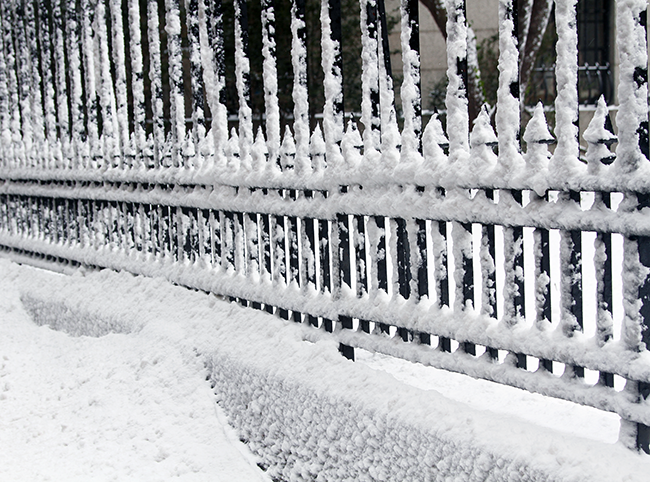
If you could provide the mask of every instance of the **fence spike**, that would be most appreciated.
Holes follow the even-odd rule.
[[[420,73],[419,32],[418,0],[401,0],[401,38],[403,73],[404,77],[401,89],[402,104],[404,119],[404,127],[402,133],[402,141],[401,160],[410,161],[410,157],[416,155],[421,152],[421,137],[422,133]]]
[[[592,174],[598,174],[603,166],[612,164],[616,158],[616,155],[610,151],[609,147],[618,140],[617,136],[607,129],[606,125],[608,113],[608,108],[602,95],[598,101],[596,110],[592,119],[589,125],[583,134],[583,138],[588,144],[588,148],[585,156],[588,163],[588,171]]]
[[[364,126],[364,149],[366,156],[373,150],[377,150],[380,146],[380,108],[378,40],[378,17],[377,0],[361,0],[360,18],[362,50],[362,82],[361,121]]]
[[[490,122],[490,118],[486,105],[483,105],[477,117],[474,121],[474,126],[470,134],[470,146],[471,150],[472,174],[473,182],[478,182],[480,177],[490,170],[496,165],[497,157],[492,148],[498,144],[498,140]]]
[[[256,137],[251,150],[251,171],[259,173],[263,172],[269,153],[266,141],[263,132],[261,125],[258,129]]]
[[[44,165],[44,161],[47,157],[47,151],[45,141],[45,130],[42,105],[42,99],[40,86],[41,82],[38,42],[37,25],[35,16],[34,3],[28,0],[25,5],[25,33],[28,44],[31,70],[30,75],[30,82],[32,86],[38,86],[30,89],[30,107],[32,114],[34,153],[33,152],[34,163],[31,167],[36,167],[42,169]]]
[[[125,49],[125,39],[123,26],[122,5],[121,0],[109,0],[111,19],[112,40],[111,49],[115,79],[115,89],[116,111],[118,131],[118,138],[122,157],[119,163],[119,167],[123,168],[128,167],[132,167],[133,154],[130,139],[128,115],[128,105]]]
[[[555,142],[554,137],[550,134],[543,109],[543,105],[540,101],[536,106],[532,117],[528,123],[524,132],[523,139],[527,145],[527,149],[524,158],[526,162],[527,170],[526,174],[528,182],[535,191],[538,196],[543,197],[545,194],[547,185],[545,177],[548,167],[550,156],[548,145]]]
[[[362,163],[363,141],[356,124],[353,120],[349,120],[348,123],[347,128],[342,141],[342,151],[345,161],[345,165],[348,170],[354,170]]]
[[[310,153],[312,164],[313,173],[323,173],[326,167],[326,144],[319,124],[317,124],[310,139]]]
[[[276,55],[275,26],[275,13],[273,0],[262,0],[261,12],[262,28],[262,45],[263,67],[264,97],[266,121],[266,133],[268,140],[268,152],[272,163],[275,163],[278,156],[281,142],[280,121],[280,115],[278,97],[278,79]]]
[[[187,36],[189,40],[189,50],[190,72],[192,96],[191,108],[192,124],[192,139],[194,146],[194,155],[191,163],[193,168],[198,169],[202,168],[204,164],[204,154],[203,145],[206,134],[204,97],[203,72],[200,40],[199,7],[198,0],[185,0],[187,31]]]
[[[226,155],[228,174],[234,174],[239,170],[240,166],[240,140],[236,129],[232,127],[230,137],[226,145],[225,150],[225,155]]]
[[[302,174],[307,168],[309,152],[309,101],[307,83],[307,51],[306,47],[307,33],[305,19],[305,0],[292,0],[291,11],[291,25],[292,41],[291,52],[293,72],[293,85],[292,96],[294,107],[293,113],[294,115],[293,130],[295,134],[296,150],[295,166],[298,173]]]
[[[285,131],[282,142],[280,150],[280,165],[282,171],[286,171],[293,170],[295,166],[296,159],[296,146],[292,132],[289,126],[285,126]]]

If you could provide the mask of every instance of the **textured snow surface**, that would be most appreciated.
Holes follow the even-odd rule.
[[[610,415],[576,406],[553,423],[560,402],[515,395],[489,383],[479,391],[452,378],[432,378],[423,383],[422,367],[375,356],[369,362],[420,388],[403,383],[385,372],[343,359],[332,341],[305,343],[297,325],[158,280],[105,271],[64,276],[22,267],[1,261],[0,414],[0,480],[107,480],[263,480],[262,475],[219,424],[203,368],[208,365],[219,406],[271,475],[287,480],[537,480],[580,481],[647,480],[650,460],[614,443],[617,428]],[[27,311],[40,323],[48,323],[59,331],[30,323]],[[101,337],[77,336],[85,330]],[[445,396],[430,388],[446,389]]]
[[[55,287],[66,281],[50,274],[35,276],[23,269],[19,270],[3,261],[0,307],[0,481],[93,481],[116,480],[151,481],[173,480],[194,481],[263,481],[267,479],[255,464],[253,457],[226,424],[223,413],[215,404],[203,372],[203,366],[184,339],[186,334],[181,327],[160,318],[158,323],[146,324],[157,319],[142,313],[136,318],[127,318],[129,303],[107,297],[97,299],[92,291],[74,293],[73,285],[64,290],[65,303],[43,301],[44,289],[39,304],[33,299],[21,303],[18,290],[13,285],[17,275],[24,284],[41,284],[51,277]],[[58,329],[79,335],[85,331],[95,335],[118,332],[100,337],[74,336],[32,323],[25,308],[39,310],[38,322],[48,321]],[[85,295],[94,298],[94,302],[84,303]],[[112,302],[123,309],[110,309]]]

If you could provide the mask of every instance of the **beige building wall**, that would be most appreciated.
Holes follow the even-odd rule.
[[[445,41],[428,9],[421,3],[419,4],[420,28],[421,63],[421,79],[423,103],[423,109],[428,109],[430,105],[430,93],[439,81],[446,76],[447,65]],[[476,34],[478,43],[498,32],[498,0],[467,0],[467,12],[468,22]],[[400,37],[401,29],[398,23],[389,37],[389,43],[391,51],[391,60],[397,93],[402,77],[401,42]],[[400,4],[399,0],[387,0],[386,7],[387,13],[399,19],[399,12]],[[400,103],[399,96],[396,102]]]

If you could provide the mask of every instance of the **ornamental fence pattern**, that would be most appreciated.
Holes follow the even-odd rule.
[[[448,76],[446,133],[436,115],[422,126],[417,1],[401,1],[402,126],[398,125],[383,0],[360,0],[363,96],[360,121],[344,121],[340,0],[322,0],[320,16],[325,99],[322,122],[310,126],[304,0],[294,0],[291,6],[293,119],[282,134],[278,102],[274,6],[272,0],[261,0],[265,117],[256,133],[250,107],[247,3],[233,0],[237,125],[229,132],[226,102],[223,5],[220,0],[48,0],[0,1],[0,245],[6,255],[165,277],[175,283],[217,294],[304,325],[305,338],[335,337],[343,354],[353,360],[355,348],[384,353],[618,413],[622,418],[621,440],[629,446],[649,452],[650,334],[650,169],[648,154],[646,0],[617,1],[617,41],[620,63],[616,136],[609,128],[608,108],[602,98],[584,138],[590,147],[581,159],[578,135],[578,74],[575,0],[556,0],[557,55],[554,138],[549,131],[541,104],[521,135],[515,0],[499,1],[499,85],[494,132],[486,107],[470,127],[467,105],[468,37],[464,0],[446,1]],[[593,297],[584,296],[583,284],[595,286]],[[623,307],[617,322],[616,298]]]

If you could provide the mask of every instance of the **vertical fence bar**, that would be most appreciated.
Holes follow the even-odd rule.
[[[320,281],[320,291],[324,294],[331,294],[333,290],[331,275],[330,254],[330,222],[326,219],[320,219],[318,222],[318,239],[319,267],[320,271],[319,275]],[[331,332],[333,331],[332,320],[327,319],[323,319],[323,325],[326,331]]]
[[[307,33],[305,18],[305,0],[292,0],[291,15],[292,49],[293,83],[292,95],[294,106],[294,122],[293,122],[296,146],[296,155],[295,164],[298,174],[304,174],[310,166],[309,155],[309,139],[310,135],[309,120],[309,106],[307,82],[307,51],[306,47]]]
[[[149,56],[149,73],[152,113],[152,135],[154,150],[154,167],[158,167],[170,164],[162,159],[165,148],[164,105],[162,83],[161,46],[159,28],[159,9],[157,0],[148,0],[147,7],[147,16],[148,20],[147,25]]]
[[[341,26],[341,7],[340,0],[322,0],[320,17],[322,38],[321,42],[324,76],[324,91],[325,103],[323,109],[323,130],[326,143],[326,161],[328,166],[335,166],[342,163],[340,148],[344,131],[344,117],[343,80],[341,41],[342,37]]]
[[[404,127],[402,133],[402,159],[407,158],[421,151],[422,146],[421,91],[420,82],[419,21],[418,0],[401,0],[401,37],[403,72],[404,77],[401,92],[404,121]],[[453,13],[448,16],[453,17]]]
[[[185,150],[186,143],[184,90],[181,43],[181,24],[179,6],[179,0],[165,0],[165,27],[168,43],[167,47],[169,68],[170,104],[172,143],[171,147],[172,157],[172,166],[177,167],[185,167]]]
[[[250,149],[254,140],[253,135],[252,112],[250,105],[250,63],[248,55],[248,24],[247,5],[245,0],[234,0],[235,18],[235,68],[239,106],[239,140],[240,156],[241,162],[245,165],[250,165]]]
[[[277,289],[284,290],[286,287],[286,270],[287,258],[285,236],[285,220],[284,216],[271,216],[271,250],[273,258],[273,282]],[[281,318],[288,319],[288,313],[286,309],[278,309],[278,314]]]
[[[272,274],[272,242],[273,232],[270,218],[268,214],[260,214],[260,229],[261,253],[262,259],[261,268],[262,278],[264,282],[269,282],[273,279]],[[266,304],[265,308],[268,313],[273,313],[273,305]]]
[[[352,242],[355,255],[356,279],[356,294],[357,298],[363,298],[368,296],[368,276],[367,272],[368,268],[366,245],[366,240],[365,217],[362,215],[355,215],[353,218],[353,225]],[[360,320],[360,329],[366,333],[370,333],[370,323],[366,320]]]
[[[83,53],[84,78],[86,119],[86,133],[88,146],[85,153],[89,156],[84,168],[98,168],[101,164],[101,150],[99,142],[99,133],[98,116],[99,102],[96,78],[95,39],[95,34],[93,27],[95,16],[95,9],[91,7],[88,0],[80,0],[81,42]],[[43,41],[41,46],[43,58],[49,54],[43,48]],[[42,59],[43,71],[45,72],[46,65]],[[53,128],[48,125],[47,130],[49,133]],[[44,84],[45,89],[49,88]]]
[[[364,144],[364,152],[366,156],[374,150],[379,149],[380,145],[381,126],[380,111],[379,73],[378,16],[378,8],[376,0],[361,0],[360,18],[362,39],[362,68],[364,72],[362,86],[361,121],[365,127],[363,136]]]
[[[9,81],[9,74],[5,56],[5,50],[4,45],[5,41],[4,24],[6,20],[4,17],[4,8],[0,7],[0,35],[0,138],[2,142],[0,146],[0,153],[2,153],[2,158],[0,161],[0,166],[5,168],[10,166],[13,155],[13,150],[11,146],[12,139],[11,132],[10,92],[8,87]]]
[[[66,20],[65,31],[67,43],[67,66],[70,86],[69,97],[71,127],[72,167],[77,168],[81,167],[81,151],[85,141],[86,134],[83,119],[84,106],[83,99],[81,49],[81,27],[78,17],[77,4],[76,0],[68,0],[66,8]]]
[[[121,0],[109,0],[111,19],[112,42],[111,49],[115,79],[116,116],[117,116],[118,135],[121,157],[117,165],[113,166],[121,168],[132,167],[133,159],[133,149],[130,142],[128,115],[128,107],[125,48],[125,38],[123,25],[122,8],[122,4]]]
[[[190,70],[192,97],[192,136],[194,155],[191,163],[193,168],[199,168],[203,166],[204,160],[203,143],[206,133],[202,60],[200,46],[199,5],[197,0],[186,0],[186,18],[189,42],[190,44]]]
[[[278,84],[276,58],[275,25],[275,13],[273,0],[262,0],[262,10],[261,14],[262,26],[262,51],[263,61],[264,95],[266,122],[266,131],[267,145],[270,163],[275,167],[279,153],[281,140],[280,135],[280,115],[278,97]]]
[[[15,13],[11,7],[9,2],[3,2],[2,7],[2,14],[3,20],[2,24],[4,32],[4,51],[7,75],[7,82],[9,98],[9,107],[11,114],[10,128],[11,134],[11,143],[13,154],[13,163],[12,167],[23,167],[25,162],[25,155],[21,132],[22,123],[20,106],[19,81],[17,74],[17,61],[12,31],[14,31],[13,18],[15,17]]]
[[[316,257],[317,253],[316,248],[316,241],[314,225],[315,221],[313,218],[301,218],[301,250],[302,254],[301,273],[301,278],[304,292],[308,294],[313,294],[316,290]],[[318,327],[318,318],[311,314],[307,314],[307,321],[311,326]],[[305,196],[312,197],[311,190]]]
[[[148,165],[149,161],[145,159],[146,143],[146,126],[145,103],[143,51],[140,15],[140,4],[139,0],[128,0],[129,38],[129,47],[131,74],[131,89],[133,101],[133,130],[135,163],[137,168],[142,168]]]
[[[99,70],[101,73],[100,101],[101,105],[103,152],[103,168],[109,168],[119,165],[119,155],[120,157],[118,134],[119,136],[119,129],[117,124],[116,107],[111,70],[111,66],[106,14],[104,0],[97,1],[96,18],[96,45],[98,49],[99,64]]]
[[[26,13],[23,2],[14,2],[12,10],[12,25],[14,45],[13,47],[16,60],[17,89],[21,122],[20,127],[21,135],[22,167],[33,167],[34,157],[35,153],[33,149],[33,127],[31,95],[31,83],[30,66],[31,62],[25,30],[23,25]]]
[[[25,4],[25,33],[29,47],[29,54],[31,61],[30,82],[32,86],[30,90],[30,107],[32,114],[32,123],[34,147],[34,163],[31,167],[43,168],[47,157],[47,152],[45,141],[45,131],[43,107],[41,89],[40,58],[38,41],[40,32],[38,28],[38,19],[34,7],[34,2],[28,0]],[[41,37],[46,39],[46,36]]]
[[[289,284],[294,284],[298,287],[300,287],[300,266],[299,243],[299,218],[292,216],[287,216],[287,244],[289,263]],[[292,314],[294,321],[298,323],[302,322],[302,317],[300,312],[294,310]]]

